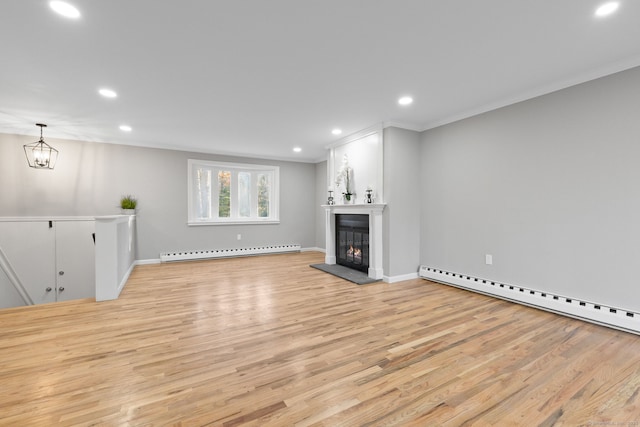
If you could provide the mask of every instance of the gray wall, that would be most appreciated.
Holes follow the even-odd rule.
[[[119,213],[118,203],[121,195],[130,193],[138,197],[139,203],[137,223],[138,243],[137,259],[158,259],[160,251],[232,248],[276,244],[300,244],[303,248],[316,246],[316,229],[310,225],[316,219],[316,167],[312,164],[232,157],[106,144],[50,139],[44,139],[61,152],[55,170],[36,170],[28,167],[21,145],[38,140],[34,130],[34,136],[29,137],[14,135],[0,134],[0,186],[2,193],[0,200],[0,216],[85,216],[106,215]],[[280,224],[268,225],[187,226],[187,161],[192,158],[276,165],[280,166]],[[237,233],[242,235],[242,241],[237,241]]]
[[[383,224],[385,277],[414,273],[421,264],[640,311],[635,282],[640,268],[640,167],[640,67],[425,132],[419,133],[390,127],[385,130],[384,161],[386,206]],[[324,211],[318,207],[326,201],[326,162],[311,164],[230,157],[96,143],[46,139],[62,153],[55,171],[34,170],[27,167],[21,145],[37,140],[36,131],[32,137],[0,134],[0,216],[24,216],[105,215],[117,213],[120,195],[130,193],[139,197],[137,259],[156,259],[161,251],[298,243],[305,247],[324,247]],[[277,164],[281,167],[281,224],[187,227],[187,158],[210,159],[249,163]],[[485,254],[494,255],[494,265],[484,265]]]
[[[638,295],[640,270],[640,67],[424,132],[422,136],[421,159],[421,263],[435,267],[634,310],[640,310]],[[493,265],[485,265],[485,254],[493,254]]]
[[[384,194],[387,205],[383,213],[383,237],[384,245],[383,262],[384,276],[391,277],[417,273],[420,261],[420,185],[420,134],[413,131],[391,127],[384,129]]]

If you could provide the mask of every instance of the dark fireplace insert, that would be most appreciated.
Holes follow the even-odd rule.
[[[336,233],[336,263],[351,268],[368,273],[369,263],[369,216],[356,214],[338,214],[335,219]]]

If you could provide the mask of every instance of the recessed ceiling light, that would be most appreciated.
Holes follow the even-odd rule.
[[[408,105],[412,103],[413,102],[413,98],[408,96],[403,96],[405,97],[401,97],[398,101],[398,104],[403,105]]]
[[[117,97],[117,93],[114,91],[110,89],[102,88],[104,89],[100,89],[99,92],[102,96],[109,98],[113,98]]]
[[[50,1],[49,5],[53,10],[59,14],[69,18],[80,18],[80,13],[77,8],[68,3],[61,1]]]
[[[123,125],[119,126],[119,129],[125,132],[130,132],[132,131],[132,127],[127,125]]]
[[[332,130],[332,134],[335,135],[339,135],[343,132],[341,131],[343,130],[336,128]]]
[[[294,147],[293,150],[294,152],[298,152],[297,153],[302,151],[303,150],[299,147]]]
[[[617,10],[619,6],[619,2],[609,2],[600,6],[596,9],[595,14],[598,17],[602,17],[607,16],[613,13]]]

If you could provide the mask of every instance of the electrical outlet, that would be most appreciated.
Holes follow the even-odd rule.
[[[242,238],[241,234],[237,234],[237,240],[241,240],[241,236]]]
[[[485,261],[486,265],[492,265],[493,261],[492,256],[493,255],[487,254],[485,256]]]

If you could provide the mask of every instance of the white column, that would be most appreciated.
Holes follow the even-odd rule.
[[[382,210],[372,210],[369,215],[369,258],[370,256],[369,262],[368,277],[375,279],[383,279],[383,254],[382,231]]]
[[[336,246],[335,239],[335,215],[332,211],[332,207],[328,207],[325,209],[326,215],[326,235],[325,258],[325,264],[332,265],[336,264],[336,255],[335,250]]]

